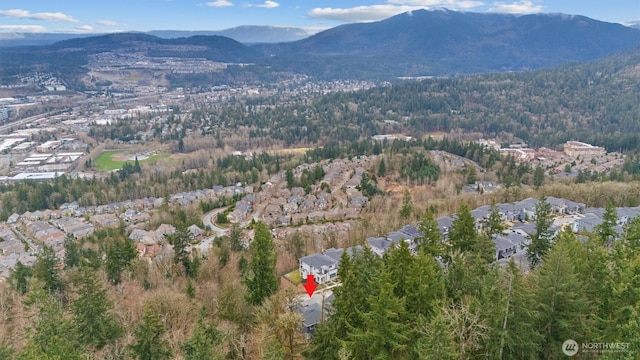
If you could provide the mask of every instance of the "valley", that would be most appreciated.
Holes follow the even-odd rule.
[[[163,31],[73,37],[41,46],[0,46],[0,358],[14,359],[212,359],[474,359],[478,358],[565,359],[568,339],[580,344],[581,358],[636,358],[640,350],[637,316],[640,312],[637,276],[640,259],[640,30],[581,17],[552,14],[515,15],[444,10],[418,10],[365,24],[347,24],[285,42],[242,43],[218,34]],[[617,344],[618,352],[592,351],[600,343]],[[279,29],[281,36],[294,36],[295,29]]]

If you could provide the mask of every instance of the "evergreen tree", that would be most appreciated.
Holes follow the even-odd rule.
[[[242,241],[242,229],[236,224],[234,224],[231,228],[229,235],[229,243],[232,251],[237,252],[242,251],[244,248]]]
[[[533,179],[533,183],[535,188],[537,189],[544,184],[545,176],[543,167],[539,164],[538,164],[535,169]]]
[[[487,342],[485,346],[489,358],[502,359],[535,359],[537,350],[540,346],[541,336],[536,327],[538,314],[530,294],[530,288],[518,267],[512,259],[505,268],[496,268],[487,275],[485,279],[480,300],[483,305],[482,311],[484,315],[486,324],[489,325]]]
[[[470,253],[488,263],[495,260],[495,246],[491,240],[486,236],[482,234],[478,234],[475,227],[475,220],[466,205],[462,205],[456,215],[456,218],[453,222],[452,227],[448,235],[449,241],[453,251],[459,251],[463,253]]]
[[[385,176],[386,174],[386,164],[384,158],[381,158],[381,160],[378,167],[377,176],[381,178]]]
[[[134,334],[136,339],[134,343],[130,345],[133,358],[141,360],[157,360],[170,359],[172,355],[168,344],[164,337],[165,329],[157,316],[149,308],[145,308],[143,317]]]
[[[507,227],[504,223],[500,214],[498,208],[495,204],[491,204],[489,216],[485,219],[483,228],[485,233],[489,239],[494,240],[496,236],[500,235]]]
[[[419,335],[414,350],[419,360],[456,360],[460,358],[453,334],[448,327],[448,324],[442,309],[437,309],[436,314],[429,321],[421,320],[425,323],[419,327]]]
[[[476,254],[470,253],[462,253],[457,250],[450,254],[450,258],[445,269],[445,285],[448,298],[457,304],[466,295],[477,296],[480,292],[482,288],[482,280],[489,268],[486,261]]]
[[[411,215],[413,211],[413,205],[411,195],[408,190],[405,190],[403,198],[403,204],[399,214],[402,219],[408,219]]]
[[[32,324],[28,331],[29,337],[25,346],[21,352],[19,358],[32,360],[47,359],[84,359],[83,352],[83,346],[78,343],[77,339],[74,335],[74,328],[72,324],[65,316],[61,303],[54,296],[40,288],[35,290],[30,293],[25,303],[27,309],[35,309],[34,315],[31,319]]]
[[[292,169],[287,169],[285,172],[285,176],[287,184],[287,187],[290,189],[294,187],[295,185],[295,178]]]
[[[349,332],[353,329],[362,329],[364,325],[363,314],[369,311],[371,304],[363,300],[375,289],[372,283],[379,275],[380,259],[367,247],[361,252],[357,252],[351,257],[344,251],[342,255],[338,275],[342,285],[333,289],[335,298],[332,304],[333,311],[326,322],[321,323],[315,332],[308,353],[310,359],[338,359],[339,352],[345,348]]]
[[[82,257],[81,248],[80,244],[76,240],[73,235],[67,234],[64,241],[65,253],[65,268],[73,268],[79,265]]]
[[[139,173],[141,172],[141,168],[140,163],[138,159],[137,155],[135,156],[134,165],[134,172]]]
[[[56,292],[62,290],[62,284],[59,276],[58,263],[55,253],[51,247],[45,245],[42,247],[42,251],[38,256],[33,268],[33,276],[41,281],[45,290],[52,292]]]
[[[420,251],[433,256],[439,256],[443,255],[444,251],[442,239],[442,235],[440,231],[439,226],[434,216],[433,212],[429,209],[427,209],[419,225],[419,229],[423,235],[415,239],[417,245],[418,251]]]
[[[208,360],[223,359],[223,356],[215,353],[216,346],[223,340],[223,333],[217,329],[213,325],[205,324],[204,319],[205,317],[204,308],[202,308],[197,323],[193,330],[192,335],[182,347],[184,354],[186,360]]]
[[[105,265],[105,271],[109,280],[114,284],[119,284],[121,281],[122,272],[126,269],[130,268],[132,261],[137,258],[138,253],[133,242],[127,238],[123,237],[114,239],[107,245]]]
[[[419,252],[408,269],[409,277],[407,281],[406,308],[408,314],[413,317],[420,315],[427,317],[432,316],[435,311],[438,304],[444,301],[445,293],[445,286],[442,268],[432,255],[423,252]]]
[[[99,280],[94,272],[87,266],[83,266],[80,270],[78,278],[76,282],[79,287],[76,292],[78,296],[74,301],[71,307],[71,311],[73,315],[73,324],[79,340],[84,344],[93,346],[97,349],[100,349],[106,345],[113,342],[123,335],[123,328],[115,319],[111,313],[112,304],[107,297],[106,290],[100,285]]]
[[[475,246],[478,236],[475,226],[475,221],[469,210],[468,206],[463,204],[460,207],[452,224],[451,229],[448,234],[449,242],[451,245],[453,250],[458,250],[464,253],[472,250]]]
[[[22,295],[26,294],[29,288],[28,280],[33,276],[33,268],[23,265],[19,260],[14,268],[11,272],[9,279],[9,283],[11,284],[12,288]]]
[[[402,359],[407,357],[410,337],[410,330],[405,309],[404,299],[394,295],[391,273],[383,266],[380,276],[373,280],[373,286],[365,300],[370,304],[370,309],[362,314],[363,327],[352,328],[348,335],[347,343],[355,359]]]
[[[174,263],[182,265],[186,277],[196,277],[198,268],[191,258],[187,248],[189,245],[191,238],[189,234],[186,230],[178,230],[174,234],[166,236],[168,241],[173,247],[174,255]]]
[[[608,202],[603,217],[603,222],[596,226],[596,232],[601,243],[609,248],[610,248],[615,238],[616,234],[614,229],[617,224],[617,217],[618,219],[617,211],[612,202]]]
[[[275,246],[268,228],[263,222],[257,222],[255,228],[255,236],[251,246],[252,254],[249,264],[248,272],[244,278],[244,282],[248,289],[248,294],[247,301],[253,305],[259,305],[268,297],[277,291],[278,287],[278,280],[276,276],[275,269],[277,258],[275,251]]]
[[[540,316],[536,327],[542,335],[542,346],[539,356],[546,359],[563,358],[562,351],[562,343],[568,339],[574,339],[579,343],[588,339],[583,338],[587,328],[587,317],[589,310],[589,304],[584,292],[584,283],[580,278],[574,264],[570,259],[574,254],[577,242],[570,231],[563,231],[549,253],[544,259],[540,267],[534,275],[534,292],[533,297],[536,304],[536,309]]]
[[[635,344],[640,342],[640,296],[640,251],[640,218],[635,218],[626,229],[623,239],[614,244],[607,267],[611,269],[610,275],[608,292],[600,294],[602,301],[607,300],[606,315],[600,315],[605,323],[605,329],[602,338],[606,341],[620,341],[619,339]],[[621,358],[635,359],[640,355],[640,349],[632,347],[627,354],[619,354]]]
[[[390,249],[384,254],[383,261],[385,268],[390,274],[391,278],[394,279],[393,284],[394,295],[399,298],[404,298],[415,289],[410,288],[410,279],[414,274],[411,273],[415,259],[410,250],[407,241],[401,241],[399,245]]]
[[[552,232],[550,228],[553,222],[551,214],[551,205],[546,201],[546,197],[542,197],[535,208],[535,232],[530,236],[531,240],[527,250],[527,257],[532,268],[538,266],[543,258],[551,247],[551,243],[553,236]]]

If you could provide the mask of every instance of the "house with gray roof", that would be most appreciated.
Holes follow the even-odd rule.
[[[573,225],[572,230],[575,232],[587,231],[591,232],[595,230],[596,226],[600,225],[603,221],[602,217],[596,213],[589,212],[591,213],[586,213],[576,219]]]
[[[540,201],[534,198],[528,198],[514,203],[514,205],[518,207],[519,210],[522,214],[522,220],[529,219],[535,219],[535,208]]]
[[[306,279],[308,275],[314,275],[314,279],[318,284],[322,284],[337,277],[337,271],[339,262],[334,259],[333,258],[323,254],[312,254],[299,259],[299,268],[302,279]]]
[[[443,216],[436,219],[437,224],[438,222],[438,227],[440,231],[442,234],[443,238],[446,238],[452,226],[453,222],[453,218],[448,216]]]
[[[516,254],[525,251],[529,240],[524,236],[518,233],[514,232],[509,233],[504,235],[500,235],[496,237],[493,241],[495,245],[496,255],[496,260],[498,261],[503,259],[507,259]]]
[[[391,241],[384,237],[371,237],[366,240],[372,251],[379,256],[382,257],[385,251],[392,246],[393,243]]]

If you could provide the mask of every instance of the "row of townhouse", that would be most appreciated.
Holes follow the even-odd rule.
[[[597,226],[604,222],[605,208],[586,208],[583,213],[572,217],[573,221],[571,225],[573,232],[581,232],[586,231],[591,232],[595,230]],[[616,212],[617,216],[616,221],[616,226],[613,228],[620,237],[624,230],[624,226],[630,223],[634,219],[640,216],[640,206],[636,207],[620,207],[616,208]]]

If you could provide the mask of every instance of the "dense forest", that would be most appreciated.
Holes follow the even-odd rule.
[[[623,350],[611,352],[580,352],[580,359],[637,359],[640,330],[637,323],[640,297],[636,283],[640,254],[638,241],[640,221],[636,220],[627,228],[623,238],[613,243],[610,235],[615,224],[615,210],[595,232],[579,239],[569,231],[562,231],[556,236],[546,230],[544,205],[537,209],[536,231],[527,255],[533,269],[527,273],[522,272],[518,263],[511,261],[501,266],[489,262],[494,250],[490,238],[497,228],[487,225],[484,232],[475,232],[473,219],[463,205],[445,243],[440,243],[440,235],[432,216],[426,215],[421,225],[425,233],[417,255],[412,255],[405,243],[390,251],[381,259],[366,250],[352,257],[343,256],[339,275],[343,285],[335,289],[334,311],[318,328],[306,353],[310,359],[563,359],[562,343],[570,338],[579,343],[622,343]]]
[[[277,97],[244,100],[223,108],[202,108],[198,121],[215,128],[237,129],[248,126],[250,139],[266,138],[282,140],[285,145],[302,144],[323,144],[329,141],[348,142],[379,134],[401,132],[420,138],[425,132],[442,132],[481,133],[488,137],[503,135],[517,136],[533,146],[554,147],[570,139],[578,139],[602,146],[612,151],[637,150],[640,144],[637,134],[640,130],[638,119],[640,99],[639,71],[640,51],[634,50],[585,64],[571,64],[549,69],[529,72],[490,74],[455,78],[439,78],[391,83],[370,89],[353,92],[339,92],[321,96],[309,101],[288,101],[282,104]]]

